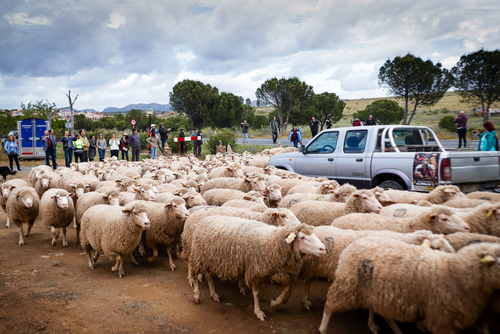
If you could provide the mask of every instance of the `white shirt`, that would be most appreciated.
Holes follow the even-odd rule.
[[[111,139],[109,140],[110,150],[119,150],[119,139],[117,138],[115,139]]]

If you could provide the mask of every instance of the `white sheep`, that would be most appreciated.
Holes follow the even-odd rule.
[[[330,194],[334,193],[334,191],[340,187],[337,181],[333,180],[315,184],[308,184],[295,186],[290,189],[287,193],[287,195],[298,193],[302,193],[323,194]]]
[[[136,200],[143,200],[150,201],[154,202],[156,199],[156,195],[154,189],[151,185],[147,184],[146,184],[134,189],[134,193],[124,192],[120,192],[120,206],[124,206],[125,205],[129,202]]]
[[[231,163],[230,165],[222,167],[217,167],[213,169],[208,173],[208,177],[209,179],[213,179],[217,178],[224,177],[243,178],[244,176],[241,164],[237,163]]]
[[[71,198],[75,194],[69,193],[63,189],[54,188],[45,191],[40,200],[39,216],[43,225],[51,229],[52,237],[52,246],[55,246],[61,229],[62,229],[63,247],[67,247],[68,245],[66,237],[66,228],[70,225],[74,218],[75,214],[75,210],[73,202]]]
[[[178,191],[174,194],[166,193],[162,193],[157,196],[155,201],[158,203],[165,203],[175,197],[180,197],[185,200],[186,208],[191,208],[197,206],[206,206],[207,204],[200,194],[196,192],[191,189],[186,189],[186,191]]]
[[[243,192],[256,191],[260,192],[263,196],[267,196],[267,185],[265,182],[264,178],[258,177],[252,178],[247,176],[243,179],[235,178],[219,178],[210,180],[205,183],[201,189],[202,196],[206,191],[213,189],[229,189],[238,190]]]
[[[246,200],[242,199],[244,200],[231,200],[221,205],[221,207],[231,207],[242,208],[246,208],[252,211],[261,212],[263,212],[269,208],[268,206],[261,204],[257,204],[257,203],[250,200]]]
[[[297,193],[285,196],[280,202],[278,206],[280,207],[289,208],[293,205],[299,202],[304,201],[325,201],[334,202],[345,203],[351,195],[353,193],[357,190],[354,186],[346,183],[338,188],[331,194],[326,195],[312,194],[307,194]]]
[[[8,215],[8,219],[16,225],[19,229],[19,245],[24,246],[23,223],[28,223],[26,237],[29,237],[33,225],[39,213],[39,204],[40,200],[35,190],[30,187],[19,187],[13,189],[7,200],[6,207],[6,211]]]
[[[265,205],[264,198],[261,194],[255,191],[243,192],[238,190],[230,189],[212,189],[205,192],[202,196],[208,205],[221,205],[231,200],[237,199],[241,199],[250,201],[260,204]]]
[[[441,186],[437,187],[429,193],[422,193],[409,191],[395,190],[386,190],[385,192],[393,202],[398,203],[412,203],[417,202],[421,200],[426,200],[434,204],[441,204],[452,199],[463,197],[466,197],[460,190],[457,186],[449,185],[445,186]]]
[[[7,200],[13,189],[17,187],[27,187],[29,186],[27,182],[21,179],[14,179],[7,181],[2,184],[0,190],[1,190],[0,205],[1,209],[6,213],[6,206]],[[10,228],[10,221],[7,214],[7,219],[6,228]]]

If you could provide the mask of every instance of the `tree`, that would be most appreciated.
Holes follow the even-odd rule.
[[[245,104],[247,105],[251,105],[251,102],[250,98],[248,98],[245,100]]]
[[[56,107],[55,103],[49,104],[51,103],[47,100],[46,99],[47,103],[46,104],[41,101],[37,101],[36,107],[45,115],[48,122],[48,129],[51,129],[52,121],[53,116],[61,110],[57,108]]]
[[[69,93],[65,95],[67,96],[69,101],[70,114],[71,132],[72,137],[74,134],[74,111],[73,107],[78,97],[78,93],[73,100],[71,97],[71,92],[69,89]]]
[[[385,64],[381,67],[378,76],[378,81],[380,86],[385,86],[391,95],[404,99],[405,103],[405,112],[402,124],[410,124],[414,116],[419,105],[430,107],[436,104],[443,96],[446,91],[450,88],[452,80],[451,74],[446,69],[442,69],[442,65],[439,62],[434,65],[431,60],[423,61],[421,58],[408,54],[403,57],[398,56],[392,60],[387,60]],[[410,101],[414,106],[408,121],[409,105]]]
[[[259,106],[260,108],[260,101],[258,98],[256,102],[258,108]]]
[[[274,78],[266,80],[256,92],[257,99],[267,105],[272,105],[276,108],[280,126],[280,127],[284,133],[286,131],[286,127],[289,121],[290,115],[293,112],[294,119],[298,119],[304,112],[307,112],[314,94],[312,86],[307,85],[305,82],[301,82],[297,77],[287,79],[283,78],[280,79]]]
[[[456,66],[451,69],[454,80],[453,84],[457,89],[461,97],[468,102],[475,103],[480,102],[482,109],[483,121],[487,122],[489,119],[490,108],[493,102],[500,100],[500,50],[489,51],[481,50],[468,54],[462,56]]]
[[[403,118],[405,114],[405,110],[402,106],[401,108],[396,101],[385,99],[381,99],[373,102],[364,109],[358,112],[358,116],[363,120],[367,120],[371,114],[379,125],[394,124],[400,123]]]
[[[216,127],[225,128],[229,128],[240,123],[243,120],[241,120],[243,112],[243,105],[239,97],[231,93],[222,92],[217,98],[217,101],[212,109],[210,110],[209,115],[210,123]]]
[[[313,97],[313,103],[316,119],[320,122],[322,131],[327,119],[331,118],[332,123],[337,123],[341,119],[343,115],[343,111],[346,105],[345,102],[341,101],[337,95],[333,93],[324,92]]]
[[[213,107],[218,93],[218,89],[208,84],[206,85],[199,81],[195,81],[186,79],[178,83],[174,86],[172,91],[169,95],[170,99],[171,108],[176,111],[187,115],[191,120],[193,127],[201,128],[210,111]]]

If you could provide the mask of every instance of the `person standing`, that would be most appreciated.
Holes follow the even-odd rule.
[[[197,151],[197,141],[193,140],[193,154],[196,155]],[[192,133],[191,136],[192,137],[193,137],[197,136],[198,132],[198,130],[195,126]]]
[[[9,159],[10,167],[11,171],[13,171],[13,159],[16,163],[18,171],[21,171],[20,165],[18,160],[19,148],[17,143],[13,135],[9,135],[9,136],[4,148],[8,155]]]
[[[474,134],[479,136],[479,142],[478,151],[496,151],[497,138],[496,137],[496,130],[492,122],[488,121],[483,124],[483,133],[479,134],[479,131],[475,130]]]
[[[181,155],[184,154],[185,154],[185,143],[183,140],[182,142],[178,142],[180,143]],[[184,134],[185,129],[183,127],[180,132],[178,137],[181,138],[179,137],[185,138],[185,132]]]
[[[102,162],[104,160],[107,146],[106,140],[103,138],[103,134],[101,133],[99,133],[98,138],[96,144],[98,150],[99,156],[99,161],[101,161]]]
[[[273,117],[270,123],[270,130],[272,135],[273,143],[274,144],[276,144],[277,139],[278,135],[278,124],[276,121],[276,117]]]
[[[301,131],[298,129],[296,125],[293,125],[293,127],[289,134],[288,138],[293,144],[296,148],[299,142],[301,143],[302,139]]]
[[[156,159],[157,155],[158,141],[158,137],[155,130],[150,132],[150,137],[146,140],[150,145],[150,158],[152,159]]]
[[[132,161],[139,161],[140,147],[140,139],[138,134],[137,129],[134,128],[131,135],[129,137],[129,143],[131,147],[132,151]]]
[[[376,125],[376,121],[374,120],[372,115],[369,115],[369,117],[367,121],[366,122],[366,126],[372,126]]]
[[[75,161],[77,164],[79,159],[81,163],[82,161],[83,163],[83,154],[84,142],[81,137],[80,134],[76,134],[76,140],[74,141],[74,145],[75,149],[74,150]]]
[[[203,130],[199,129],[196,135],[201,138],[196,140],[197,148],[197,155],[198,157],[201,156],[203,142],[202,137],[202,131]]]
[[[129,160],[128,156],[129,144],[129,137],[125,131],[123,134],[123,136],[120,140],[120,142],[121,158],[122,160],[126,158],[127,162]]]
[[[168,149],[168,143],[167,143],[169,131],[171,131],[171,128],[165,129],[164,124],[162,123],[160,123],[160,127],[158,133],[159,131],[160,138],[162,145],[162,149],[166,147],[165,146],[166,144]]]
[[[316,117],[312,116],[312,118],[309,124],[311,130],[312,136],[313,138],[318,133],[318,129],[319,121],[314,118]]]
[[[244,122],[240,123],[242,129],[243,139],[243,143],[245,143],[245,138],[248,145],[248,133],[249,125],[245,119]]]
[[[54,139],[55,137],[54,148],[53,155],[54,155],[56,163],[56,168],[58,168],[59,167],[57,163],[57,140],[55,136],[54,131],[55,130],[51,129],[49,130],[49,134],[51,137],[52,135]]]
[[[330,119],[329,117],[326,121],[326,127],[327,129],[331,129],[332,127],[331,117]]]
[[[86,137],[85,132],[82,128],[79,132],[80,136],[84,143],[83,153],[82,158],[83,156],[83,162],[88,162],[88,152],[90,144],[89,143],[88,139]]]
[[[65,156],[65,166],[69,168],[71,163],[72,163],[73,153],[74,148],[73,143],[76,139],[76,138],[70,135],[68,131],[65,131],[64,135],[65,136],[61,138],[60,142],[64,143],[63,144],[63,149]]]
[[[115,133],[112,133],[112,138],[109,140],[110,150],[111,157],[115,156],[118,160],[119,148],[119,139],[117,138]]]
[[[361,123],[358,117],[359,116],[355,116],[355,118],[352,125],[353,127],[357,126],[361,126]]]
[[[91,135],[89,139],[89,148],[88,155],[89,161],[94,161],[94,157],[96,156],[96,140],[94,135]]]
[[[54,135],[50,135],[48,130],[44,130],[44,137],[42,137],[41,141],[42,141],[44,145],[43,150],[44,150],[46,155],[45,160],[45,165],[49,166],[50,167],[49,159],[51,159],[53,163],[52,168],[55,169],[57,168],[55,153],[56,139]]]
[[[454,121],[457,125],[457,130],[459,142],[458,148],[459,150],[462,146],[462,142],[463,140],[464,148],[466,148],[466,144],[467,124],[468,118],[465,114],[464,111],[460,111],[460,112],[456,117]]]

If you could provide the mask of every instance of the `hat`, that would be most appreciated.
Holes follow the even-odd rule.
[[[160,123],[160,126],[164,125],[164,123]]]
[[[151,127],[155,127],[155,124],[151,124]]]

